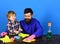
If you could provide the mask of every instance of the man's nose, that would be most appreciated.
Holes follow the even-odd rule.
[[[28,19],[30,17],[24,17]]]

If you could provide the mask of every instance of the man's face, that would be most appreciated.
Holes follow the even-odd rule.
[[[31,21],[32,17],[31,13],[26,13],[25,15],[24,13],[25,21],[28,23]]]

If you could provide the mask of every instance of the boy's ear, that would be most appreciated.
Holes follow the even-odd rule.
[[[10,18],[7,19],[10,20]]]

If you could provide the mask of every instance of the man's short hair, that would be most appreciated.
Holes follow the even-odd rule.
[[[28,13],[32,13],[30,14],[33,15],[33,12],[31,8],[25,8],[24,10],[24,14]]]

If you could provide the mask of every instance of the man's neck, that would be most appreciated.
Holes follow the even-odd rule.
[[[32,19],[28,22],[25,20],[26,23],[29,24],[31,23]]]

